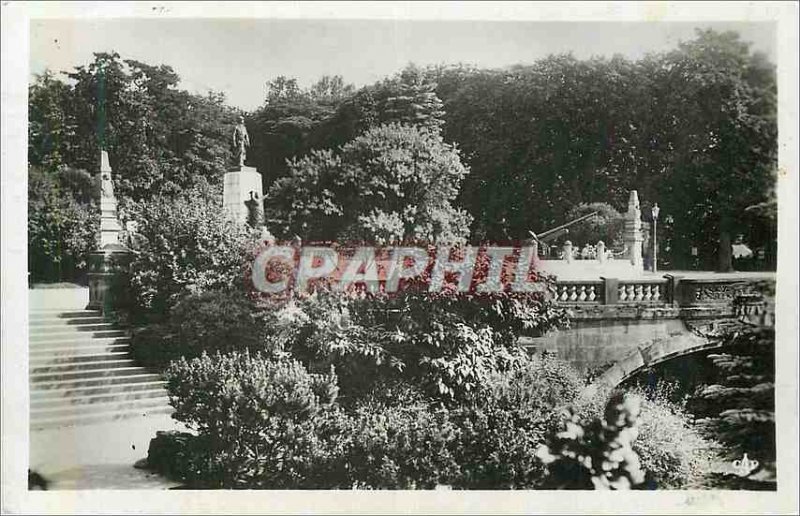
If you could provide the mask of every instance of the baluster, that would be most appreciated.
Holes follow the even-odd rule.
[[[636,285],[635,288],[635,295],[634,300],[639,301],[643,300],[643,286],[641,285]]]
[[[567,301],[568,299],[567,290],[567,286],[565,285],[560,285],[559,288],[560,292],[559,293],[559,298],[558,296],[559,301]]]
[[[594,285],[590,285],[589,288],[588,286],[589,290],[588,297],[589,301],[594,302],[596,299],[596,289]]]
[[[627,293],[626,286],[621,284],[620,284],[618,288],[618,298],[620,302],[623,302],[627,300]]]
[[[575,285],[571,285],[569,288],[569,292],[570,292],[569,296],[569,300],[572,301],[576,301],[578,297],[577,294],[577,289]]]
[[[627,293],[627,297],[628,301],[634,301],[636,300],[635,295],[635,286],[633,285],[627,285],[626,287]]]
[[[656,302],[660,301],[661,295],[661,290],[662,286],[660,284],[658,285],[654,285],[653,287],[652,300]]]
[[[652,286],[650,285],[644,285],[643,288],[643,300],[648,302],[651,300],[652,296]]]
[[[578,295],[578,300],[582,302],[586,300],[586,290],[585,292],[586,287],[584,285],[580,285]]]

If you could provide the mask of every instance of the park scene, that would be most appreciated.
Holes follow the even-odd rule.
[[[411,62],[371,81],[352,83],[344,71],[300,81],[290,71],[260,77],[261,104],[245,110],[222,91],[197,92],[169,62],[137,60],[111,48],[93,48],[85,62],[63,70],[46,69],[32,77],[28,92],[28,232],[30,436],[29,489],[199,489],[452,490],[499,489],[660,490],[693,489],[776,490],[775,371],[775,275],[777,260],[777,96],[775,59],[739,32],[699,26],[669,47],[635,56],[554,52],[505,65]]]

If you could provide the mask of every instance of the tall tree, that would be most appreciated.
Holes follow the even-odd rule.
[[[712,238],[718,241],[717,270],[725,271],[732,269],[731,244],[732,235],[747,220],[746,207],[768,200],[775,181],[777,152],[776,89],[774,66],[761,54],[751,54],[748,44],[733,32],[719,33],[708,30],[699,32],[696,39],[682,44],[665,58],[666,76],[666,131],[673,147],[669,178],[659,190],[664,193],[665,203],[677,214],[686,215],[686,229],[694,227],[698,239]]]
[[[30,164],[52,167],[61,164],[93,172],[97,169],[100,147],[108,150],[119,193],[123,198],[142,199],[156,193],[171,193],[191,185],[199,176],[211,182],[220,182],[230,155],[228,140],[234,112],[224,105],[224,97],[217,95],[200,96],[178,89],[179,77],[169,66],[153,66],[133,60],[123,60],[117,53],[98,53],[90,65],[78,67],[66,74],[72,84],[64,84],[49,73],[41,77],[31,86],[30,108]]]
[[[452,206],[462,180],[469,172],[461,163],[457,150],[444,142],[437,132],[408,125],[388,124],[373,128],[343,146],[335,153],[329,150],[317,151],[289,163],[289,176],[277,181],[270,190],[267,203],[273,219],[283,222],[276,228],[280,237],[296,235],[313,240],[346,239],[367,241],[383,244],[412,240],[425,241],[462,241],[467,235],[470,219],[469,214]]]

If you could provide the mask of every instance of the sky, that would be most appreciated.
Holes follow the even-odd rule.
[[[649,52],[669,51],[680,41],[692,39],[697,27],[739,31],[743,39],[776,62],[776,37],[773,23],[717,22],[564,22],[373,20],[184,19],[122,18],[121,19],[33,19],[30,25],[30,70],[33,75],[45,70],[64,71],[92,62],[92,52],[116,51],[124,58],[136,59],[152,65],[167,64],[181,76],[181,87],[194,92],[220,91],[225,93],[228,103],[245,110],[253,110],[263,104],[266,82],[280,75],[297,78],[301,86],[308,86],[324,75],[342,75],[346,82],[360,86],[377,81],[393,74],[411,62],[418,65],[463,63],[489,68],[529,63],[553,53],[571,52],[578,58],[619,54],[635,59]]]

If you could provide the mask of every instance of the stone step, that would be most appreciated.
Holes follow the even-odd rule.
[[[78,346],[42,347],[36,347],[29,350],[29,361],[38,361],[50,358],[55,361],[86,356],[100,356],[104,354],[109,354],[113,355],[120,353],[128,354],[130,350],[129,344],[125,343],[117,344],[113,342],[106,344],[97,344],[93,341],[89,341],[82,345]]]
[[[45,349],[62,349],[95,347],[113,345],[128,345],[130,342],[130,337],[90,338],[80,336],[70,339],[54,340],[30,342],[29,348],[30,352],[33,352]]]
[[[109,371],[114,371],[127,368],[134,365],[134,360],[127,358],[123,358],[111,357],[114,359],[106,360],[84,361],[72,361],[61,363],[54,363],[43,365],[31,365],[30,371],[32,377],[36,377],[41,374],[70,374],[80,372],[97,372],[105,374]]]
[[[29,310],[29,319],[50,318],[54,318],[67,319],[87,317],[102,317],[100,310],[67,310],[54,308],[52,309],[33,309]]]
[[[105,322],[75,325],[65,324],[57,324],[37,325],[29,327],[29,335],[34,336],[47,335],[57,333],[76,333],[119,330],[122,328],[116,327],[113,323]]]
[[[141,391],[155,390],[159,389],[165,392],[166,382],[162,380],[152,380],[148,381],[143,381],[127,383],[105,384],[90,386],[68,386],[61,388],[56,388],[43,390],[35,389],[30,391],[31,404],[36,400],[50,400],[68,398],[80,398],[85,396],[106,395],[127,393]]]
[[[161,376],[157,374],[148,372],[144,373],[132,374],[121,376],[116,376],[100,377],[85,379],[73,379],[42,381],[31,384],[30,390],[32,397],[35,392],[40,392],[54,390],[69,390],[83,388],[104,388],[113,385],[154,382],[163,380]]]
[[[147,399],[158,398],[163,400],[167,395],[165,389],[159,387],[155,388],[127,391],[111,392],[88,395],[84,394],[77,396],[31,399],[30,406],[31,411],[35,411],[64,408],[75,405],[91,405],[115,402],[124,402]]]
[[[92,362],[104,362],[116,360],[129,359],[129,354],[124,351],[100,351],[93,353],[61,354],[54,355],[52,354],[42,354],[34,356],[29,356],[29,366],[33,371],[33,368],[45,366]]]
[[[31,415],[30,426],[31,430],[95,424],[126,419],[143,418],[160,414],[171,414],[174,410],[172,407],[164,403],[160,403],[152,406],[133,407],[126,409],[116,410],[110,407],[103,411],[81,412],[74,413],[67,415],[57,416],[42,414]]]
[[[88,325],[108,322],[104,317],[97,315],[99,316],[92,316],[69,318],[63,318],[55,316],[49,317],[41,317],[29,318],[29,325],[33,330],[35,327],[46,326],[73,326]]]
[[[96,371],[81,371],[61,373],[46,373],[30,375],[31,388],[49,388],[66,387],[70,384],[74,384],[74,386],[87,386],[117,383],[126,383],[132,379],[153,380],[161,379],[159,375],[152,373],[148,373],[144,368],[138,367],[125,367],[121,368],[111,369]]]
[[[96,412],[121,412],[131,409],[135,411],[142,408],[150,408],[164,406],[168,406],[168,399],[164,393],[159,397],[118,401],[114,400],[85,405],[81,404],[74,405],[62,403],[54,407],[36,408],[38,409],[31,408],[31,419],[48,419],[67,416],[71,416]]]
[[[48,343],[92,339],[124,337],[128,334],[123,330],[115,329],[113,330],[92,331],[82,332],[69,331],[63,332],[58,332],[39,334],[33,334],[29,335],[29,341],[31,344],[38,343]]]
[[[49,372],[35,373],[30,374],[30,380],[33,385],[39,382],[97,379],[107,377],[124,376],[128,376],[136,374],[144,374],[145,370],[143,367],[135,366],[111,367],[107,367],[101,369],[79,370],[73,370]]]

